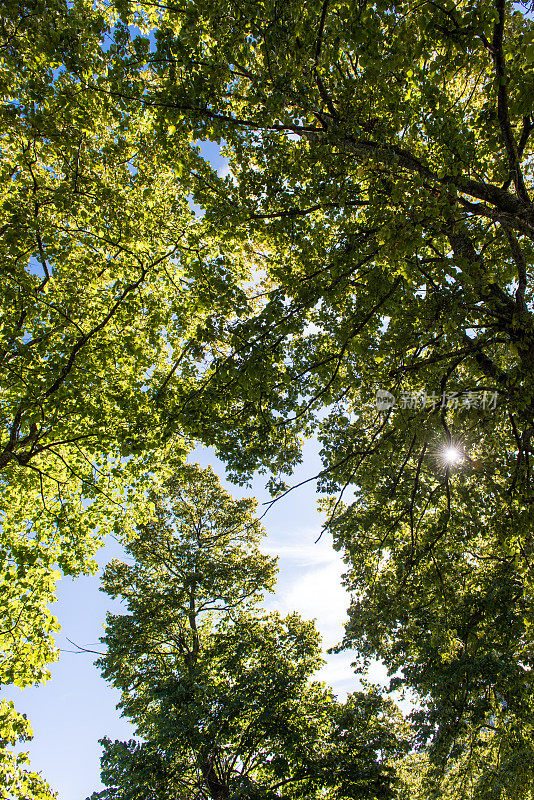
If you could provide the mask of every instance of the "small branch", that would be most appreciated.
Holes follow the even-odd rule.
[[[73,652],[77,654],[84,652],[88,653],[92,653],[103,656],[107,653],[83,647],[73,641],[69,637],[65,637],[70,644],[71,644],[78,649],[75,651],[63,651],[66,652]]]
[[[41,237],[39,232],[37,230],[36,237],[42,266],[45,276],[36,291],[39,292],[46,286],[50,279],[50,274],[46,259],[43,245]]]

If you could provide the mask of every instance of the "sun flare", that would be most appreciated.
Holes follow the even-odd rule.
[[[458,448],[452,445],[450,445],[443,449],[442,457],[446,465],[454,465],[460,463],[463,459],[462,454]]]

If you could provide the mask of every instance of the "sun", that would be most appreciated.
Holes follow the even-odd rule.
[[[450,475],[462,469],[470,463],[471,459],[469,453],[469,449],[463,438],[449,434],[446,438],[442,437],[437,437],[431,442],[428,453],[435,470]]]
[[[453,445],[449,445],[443,449],[442,454],[442,458],[446,465],[450,466],[455,465],[459,463],[463,460],[463,456],[459,449]]]

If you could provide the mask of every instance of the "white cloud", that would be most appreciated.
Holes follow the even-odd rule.
[[[267,602],[268,606],[279,611],[283,615],[296,611],[305,619],[314,619],[322,637],[326,663],[316,677],[332,687],[337,694],[342,697],[360,686],[351,666],[355,654],[346,651],[336,655],[327,655],[326,650],[342,641],[350,596],[342,585],[342,576],[346,569],[339,553],[334,550],[328,536],[324,535],[317,541],[319,533],[318,529],[305,528],[291,531],[290,543],[282,542],[271,536],[262,548],[267,554],[279,556],[280,576],[275,597]]]
[[[351,665],[354,659],[354,654],[343,652],[342,653],[326,656],[326,663],[318,672],[315,677],[319,680],[325,682],[328,686],[332,687],[340,699],[344,698],[348,694],[355,691],[360,688],[360,681],[357,675],[354,674],[354,669]]]
[[[282,604],[289,610],[293,609],[298,611],[305,617],[315,619],[318,627],[322,634],[325,646],[329,647],[338,643],[343,635],[346,613],[349,602],[349,596],[341,583],[341,577],[345,567],[338,557],[337,559],[319,568],[308,569],[283,593]]]
[[[356,651],[345,650],[335,654],[327,654],[327,649],[342,642],[350,597],[342,582],[342,576],[348,569],[338,552],[333,549],[330,538],[326,533],[317,541],[320,532],[315,528],[305,527],[291,530],[291,535],[281,541],[279,535],[269,535],[261,549],[270,555],[277,555],[279,559],[280,575],[276,594],[267,600],[268,607],[285,615],[296,610],[305,619],[314,619],[321,634],[326,663],[314,676],[332,688],[341,701],[350,693],[361,689],[361,678],[385,687],[389,681],[386,667],[378,661],[372,661],[365,676],[357,673],[352,665],[357,659]],[[408,698],[399,703],[406,713],[413,708],[413,698]]]
[[[268,554],[280,556],[281,566],[285,560],[294,562],[293,566],[298,567],[341,562],[340,555],[333,548],[326,534],[317,541],[319,534],[316,530],[307,528],[292,535],[292,543],[280,542],[272,537],[268,538],[261,549]]]
[[[224,178],[228,176],[232,176],[233,178],[233,174],[231,169],[229,163],[225,163],[217,170],[217,174],[219,178]]]

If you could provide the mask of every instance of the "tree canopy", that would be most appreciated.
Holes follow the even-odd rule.
[[[532,5],[495,0],[358,1],[228,0],[161,4],[118,1],[114,4],[6,3],[2,12],[2,138],[1,159],[3,287],[1,480],[3,573],[15,591],[3,605],[6,681],[13,679],[16,649],[38,643],[19,683],[39,680],[52,653],[52,621],[46,611],[55,563],[71,574],[85,567],[96,538],[122,519],[130,501],[139,520],[145,513],[149,474],[158,482],[192,440],[214,445],[237,481],[246,482],[256,468],[271,472],[271,489],[281,496],[306,436],[318,436],[324,461],[317,485],[326,495],[328,523],[349,564],[347,583],[354,596],[345,643],[360,651],[362,663],[379,656],[394,675],[392,686],[407,686],[421,698],[413,734],[446,776],[463,771],[454,791],[513,797],[532,792],[532,477],[534,388],[532,147],[534,80]],[[218,141],[230,164],[230,174],[219,177],[200,157],[197,142]],[[191,213],[191,200],[205,211],[201,218]]]

